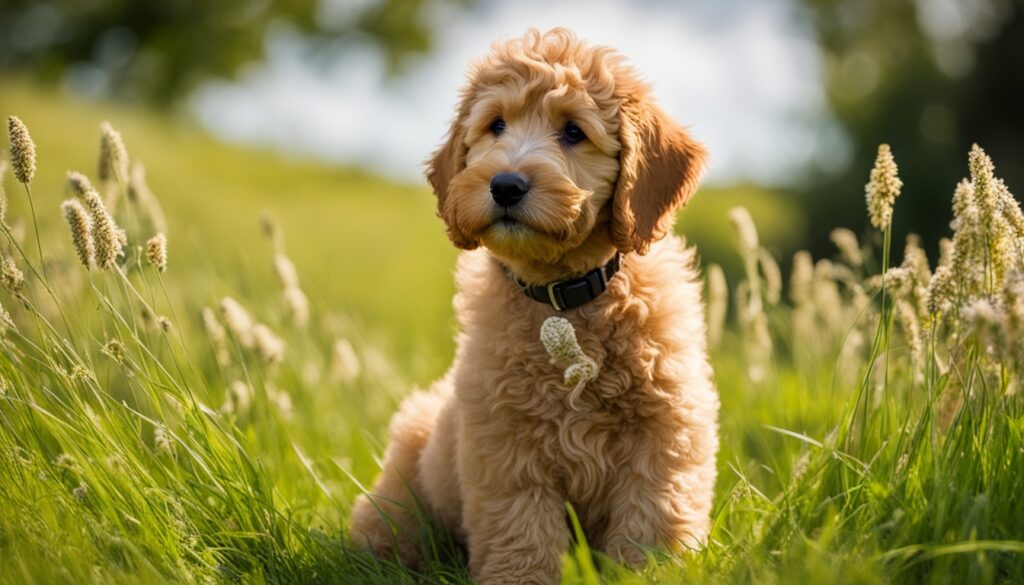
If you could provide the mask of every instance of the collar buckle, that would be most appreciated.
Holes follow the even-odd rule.
[[[601,284],[601,292],[603,292],[607,289],[609,277],[607,273],[610,263],[603,266],[599,267],[598,272]]]
[[[557,311],[561,312],[565,310],[565,308],[558,301],[556,293],[555,288],[560,283],[556,281],[548,284],[546,288],[550,302],[553,307]]]

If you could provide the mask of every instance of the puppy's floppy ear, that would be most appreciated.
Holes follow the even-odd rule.
[[[449,238],[457,247],[468,250],[478,247],[479,243],[468,237],[456,226],[449,201],[449,185],[453,178],[465,168],[467,148],[465,144],[466,131],[464,127],[464,122],[468,116],[472,105],[474,92],[470,86],[464,89],[461,96],[460,104],[444,144],[435,151],[427,163],[426,176],[437,198],[438,216],[444,220]]]
[[[612,242],[622,252],[646,253],[652,243],[664,237],[672,228],[676,211],[687,202],[696,189],[704,168],[706,153],[704,147],[695,141],[659,107],[644,97],[639,99],[628,98],[620,108],[620,172],[611,204],[613,209],[611,229]]]

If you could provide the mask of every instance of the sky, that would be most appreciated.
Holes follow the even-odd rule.
[[[787,185],[807,163],[821,164],[821,151],[842,153],[843,145],[829,120],[822,88],[822,64],[809,25],[793,11],[795,3],[778,0],[733,0],[729,2],[700,2],[584,0],[522,0],[515,2],[482,1],[472,10],[435,13],[435,47],[429,54],[416,58],[396,77],[387,77],[381,57],[369,46],[352,42],[325,61],[311,60],[303,38],[282,27],[268,37],[268,59],[245,70],[237,81],[209,83],[194,95],[190,104],[206,128],[228,141],[272,147],[283,152],[360,165],[409,183],[422,182],[423,160],[443,141],[469,61],[484,54],[496,40],[520,35],[529,28],[568,27],[589,42],[616,47],[646,76],[663,107],[711,150],[708,180],[714,183],[752,181],[772,185]],[[326,0],[323,16],[338,19],[350,17],[353,0]]]

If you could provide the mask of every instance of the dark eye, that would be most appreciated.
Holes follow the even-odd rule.
[[[497,118],[490,124],[489,129],[495,136],[502,134],[506,127],[505,121],[501,117]]]
[[[572,122],[568,122],[562,132],[562,140],[569,145],[574,145],[586,139],[586,136],[582,129]]]

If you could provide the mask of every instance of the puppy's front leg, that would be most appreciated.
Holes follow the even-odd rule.
[[[617,560],[633,567],[640,567],[647,560],[643,548],[658,548],[664,550],[694,549],[706,540],[710,524],[709,515],[714,478],[714,458],[706,458],[681,466],[678,458],[666,454],[666,450],[656,449],[644,454],[637,454],[621,466],[619,480],[609,496],[609,522],[604,537],[603,550]]]
[[[528,584],[547,585],[559,583],[561,571],[560,556],[568,548],[570,536],[565,517],[564,499],[554,485],[553,479],[545,476],[536,457],[527,455],[515,441],[474,440],[470,434],[464,436],[462,464],[464,497],[464,516],[468,539],[470,571],[476,581],[484,585],[511,584]]]

